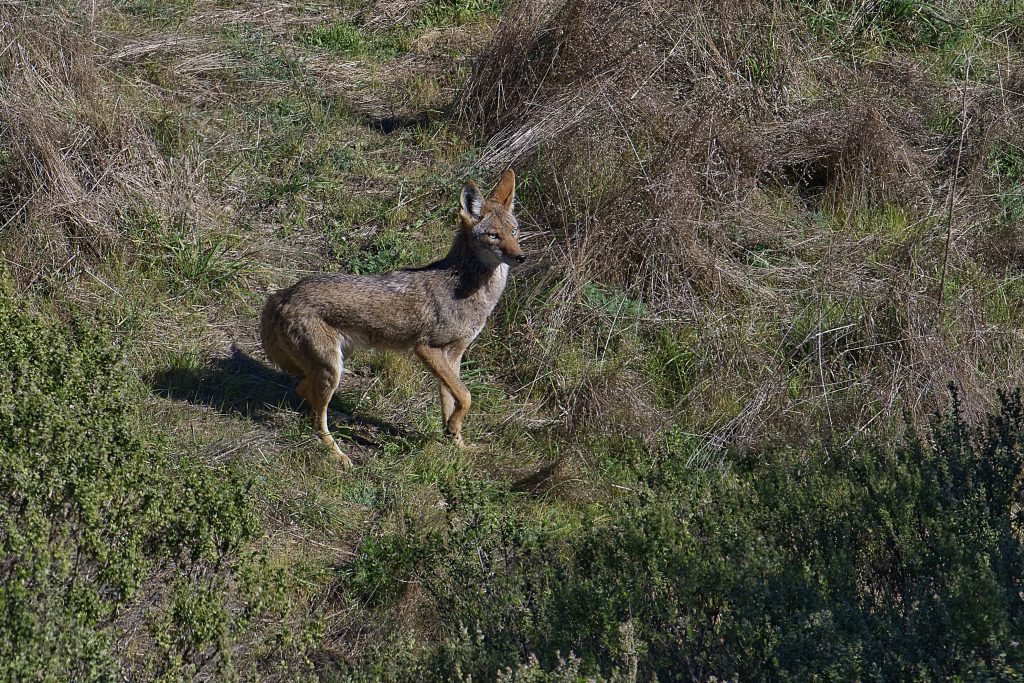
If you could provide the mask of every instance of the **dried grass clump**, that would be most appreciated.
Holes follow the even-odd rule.
[[[486,144],[478,162],[487,171],[510,165],[526,171],[536,222],[552,235],[558,254],[533,291],[549,291],[546,324],[564,334],[545,355],[534,353],[537,377],[552,372],[560,343],[583,337],[596,323],[579,296],[588,282],[612,288],[643,304],[644,313],[631,321],[638,337],[649,340],[657,329],[698,333],[700,350],[691,369],[698,381],[662,417],[696,422],[709,443],[721,445],[797,433],[815,435],[899,422],[901,408],[916,416],[942,403],[949,380],[962,384],[969,409],[982,407],[993,385],[1024,381],[1024,356],[991,337],[992,322],[938,302],[950,193],[955,193],[949,261],[961,302],[985,309],[984,293],[964,281],[987,237],[992,195],[985,176],[993,144],[1011,139],[1012,119],[1024,112],[1023,99],[1007,90],[1018,74],[1019,55],[1009,56],[998,76],[965,84],[939,80],[901,52],[899,40],[917,39],[912,31],[873,6],[733,0],[717,3],[658,0],[519,0],[507,10],[490,43],[480,53],[460,102],[460,113]],[[623,424],[621,406],[636,404],[634,429],[650,423],[651,403],[609,386],[585,413],[590,428]],[[851,59],[847,43],[884,31],[893,39],[874,44],[875,59]],[[568,398],[555,407],[567,415],[580,414]],[[634,360],[630,371],[647,372],[645,358]],[[836,30],[812,30],[809,17]],[[997,355],[1006,361],[998,372],[989,360]],[[956,6],[968,17],[973,3]],[[935,123],[953,114],[952,126]],[[1000,333],[1019,337],[1013,325]]]
[[[832,93],[826,108],[804,102],[799,91],[812,81],[843,81],[844,74],[814,72],[836,69],[835,61],[819,66],[810,58],[806,35],[791,25],[795,18],[772,3],[743,1],[712,3],[624,2],[620,0],[590,0],[551,7],[551,3],[523,2],[507,13],[490,46],[482,52],[463,98],[463,114],[490,142],[480,164],[492,168],[540,160],[542,182],[564,186],[557,209],[569,200],[586,204],[567,215],[543,216],[574,238],[583,212],[604,225],[587,240],[604,258],[598,275],[638,285],[649,298],[664,300],[680,293],[701,295],[728,285],[749,285],[738,269],[726,267],[729,278],[709,277],[722,269],[715,236],[750,214],[748,199],[760,184],[777,183],[848,199],[865,196],[883,199],[909,194],[926,203],[928,162],[904,141],[920,136],[920,121],[891,115],[901,109],[874,88],[871,105],[862,104],[871,83],[849,74],[850,94]]]
[[[7,3],[0,6],[0,114],[0,240],[7,263],[20,283],[29,283],[43,276],[69,277],[90,260],[124,246],[125,223],[135,207],[145,205],[155,210],[172,210],[172,205],[188,203],[188,179],[173,171],[157,151],[152,138],[113,84],[111,74],[105,71],[103,53],[87,15],[63,4]]]
[[[761,182],[773,181],[781,185],[794,184],[805,192],[830,191],[841,193],[833,199],[867,198],[882,202],[897,197],[927,204],[930,196],[925,178],[931,161],[907,142],[909,126],[899,128],[898,112],[880,111],[869,104],[855,103],[842,108],[788,121],[771,121],[743,138],[740,144],[747,143],[743,153],[751,175]]]
[[[937,134],[929,121],[960,107],[960,91],[923,73],[919,66],[896,52],[864,64],[851,63],[828,41],[811,33],[802,17],[816,12],[813,6],[796,3],[790,8],[759,0],[734,0],[722,3],[607,0],[561,3],[554,0],[522,0],[508,10],[490,43],[481,51],[460,104],[463,116],[488,143],[479,163],[485,167],[525,164],[544,167],[571,164],[569,171],[544,177],[572,184],[577,167],[585,167],[589,204],[627,186],[635,193],[655,192],[668,206],[696,190],[703,208],[719,212],[763,187],[790,186],[832,199],[889,201],[926,208],[944,200],[943,188],[958,156],[955,133]],[[1006,138],[1020,104],[1019,56],[1009,54],[996,83],[967,83],[967,116],[974,129],[960,160],[962,170],[978,171],[995,138]],[[850,13],[851,31],[880,9],[868,6]],[[646,194],[635,205],[639,217],[661,214]],[[845,3],[827,3],[832,12]],[[1010,39],[1005,26],[997,37]]]

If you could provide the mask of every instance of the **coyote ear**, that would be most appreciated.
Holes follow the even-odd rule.
[[[463,187],[460,198],[461,212],[463,219],[468,222],[475,222],[483,217],[484,199],[482,194],[476,184],[470,179]]]
[[[492,199],[503,204],[507,210],[511,211],[513,209],[515,197],[515,176],[512,169],[506,169],[503,173],[497,185],[492,193]]]

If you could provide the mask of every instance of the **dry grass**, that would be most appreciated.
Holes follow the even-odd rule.
[[[739,0],[721,3],[600,0],[567,3],[524,0],[509,7],[490,43],[482,49],[461,100],[461,113],[486,143],[477,163],[490,171],[509,165],[529,170],[538,213],[533,217],[561,248],[535,290],[547,292],[548,309],[536,323],[559,331],[530,370],[535,377],[557,374],[558,348],[573,335],[587,335],[585,284],[596,283],[644,303],[644,312],[631,315],[642,339],[664,329],[692,340],[691,386],[659,408],[665,420],[686,422],[710,448],[771,438],[846,437],[872,425],[883,430],[900,422],[900,411],[919,416],[943,403],[948,381],[962,385],[972,410],[995,398],[992,388],[1024,380],[1024,357],[1016,351],[1021,330],[1012,317],[986,311],[986,289],[1015,276],[986,246],[1009,234],[994,224],[989,162],[999,144],[1013,144],[1013,121],[1024,112],[1016,37],[1008,17],[960,39],[984,9],[980,3],[951,3],[957,18],[939,39],[1007,45],[987,63],[983,75],[959,75],[949,47],[930,51],[927,44],[878,49],[878,43],[917,40],[916,15],[891,18],[885,3],[783,6],[776,3]],[[583,373],[598,389],[581,414],[579,390],[544,398],[545,410],[565,414],[568,427],[580,413],[589,427],[638,429],[650,422],[652,404],[631,378],[620,389],[600,383],[603,353],[597,350]],[[950,197],[954,192],[949,267],[956,291],[939,296]],[[644,372],[649,360],[624,352],[622,371]],[[518,356],[537,340],[522,334],[509,344]],[[624,406],[633,406],[634,420],[611,419]],[[884,31],[883,40],[858,42],[859,36]],[[954,64],[936,73],[941,60]]]
[[[185,165],[172,168],[157,150],[144,125],[111,86],[104,69],[108,59],[120,60],[138,52],[138,46],[107,56],[86,12],[59,4],[43,7],[34,4],[6,3],[0,10],[0,135],[5,168],[0,190],[5,260],[20,283],[53,278],[66,281],[101,256],[125,248],[133,214],[146,207],[162,216],[197,212],[199,188],[197,169]]]

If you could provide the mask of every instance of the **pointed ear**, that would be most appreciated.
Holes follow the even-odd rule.
[[[507,169],[503,173],[491,196],[492,199],[503,204],[507,210],[511,211],[514,207],[515,193],[515,177],[514,173],[511,169]]]
[[[465,183],[460,196],[461,214],[464,222],[469,223],[474,223],[480,220],[483,216],[484,198],[476,184],[471,179]]]

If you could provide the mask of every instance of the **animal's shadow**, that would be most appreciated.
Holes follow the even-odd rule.
[[[272,423],[284,409],[306,415],[309,409],[294,391],[296,381],[288,375],[273,369],[250,356],[237,347],[233,347],[231,356],[214,358],[199,367],[171,366],[152,374],[148,383],[156,395],[197,405],[206,405],[225,415],[239,415],[259,423]],[[358,444],[365,446],[380,446],[372,434],[379,433],[394,437],[410,436],[407,431],[390,423],[359,415],[340,397],[336,396],[331,403],[332,430],[340,418],[351,426],[350,438]]]
[[[399,131],[424,126],[442,118],[444,111],[429,110],[410,115],[386,116],[379,117],[366,114],[361,117],[364,124],[369,127],[385,134],[389,134]]]

